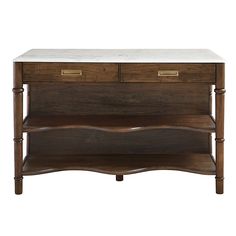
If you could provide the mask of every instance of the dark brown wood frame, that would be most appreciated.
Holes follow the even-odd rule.
[[[22,192],[23,177],[22,173],[23,155],[23,149],[22,145],[23,139],[23,132],[22,127],[23,123],[23,93],[24,89],[23,88],[22,67],[22,63],[14,63],[14,86],[13,90],[14,96],[14,145],[15,167],[15,193],[17,194],[21,194]]]
[[[224,109],[225,79],[224,74],[225,76],[225,68],[224,64],[217,64],[216,67],[216,77],[215,98],[215,106],[216,132],[216,140],[215,138],[216,144],[216,191],[218,194],[222,194],[224,190],[223,191],[224,185]]]
[[[32,131],[33,129],[37,129],[37,127],[27,125],[23,127],[23,91],[24,93],[23,84],[23,63],[17,61],[14,65],[14,85],[13,89],[14,97],[14,149],[15,171],[15,194],[22,194],[23,174],[23,150],[22,146],[23,140],[23,131]],[[216,193],[221,194],[223,193],[224,185],[224,104],[225,84],[225,80],[224,76],[225,72],[225,65],[222,63],[218,63],[214,65],[216,69],[215,75],[216,79],[215,84],[215,126],[211,129],[215,129],[216,135],[215,141],[216,145],[216,170],[215,172],[210,169],[205,172],[209,174],[214,172],[216,175]],[[120,82],[124,81],[121,69],[121,64],[118,64],[118,70],[117,74]],[[123,181],[123,172],[119,172],[119,174],[116,174],[116,181]],[[209,110],[211,114],[211,85],[209,85]],[[126,131],[130,130],[132,127],[126,126],[121,128]],[[211,149],[211,134],[209,134],[209,149]],[[80,124],[74,124],[78,128]],[[104,127],[109,131],[110,127]],[[172,78],[169,82],[174,82]],[[29,134],[27,140],[29,143]],[[194,129],[190,127],[186,129]],[[201,132],[204,132],[203,128]],[[200,173],[200,171],[196,171],[196,172]],[[118,133],[119,129],[116,130]],[[27,176],[27,171],[25,173]],[[30,169],[28,173],[30,173]]]

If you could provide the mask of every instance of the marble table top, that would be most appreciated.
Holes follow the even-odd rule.
[[[224,63],[224,60],[219,56],[213,52],[207,49],[33,49],[28,51],[20,56],[14,59],[14,62],[76,62],[99,63]]]

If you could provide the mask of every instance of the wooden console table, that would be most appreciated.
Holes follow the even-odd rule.
[[[219,56],[208,50],[31,50],[14,60],[14,137],[15,159],[15,193],[21,195],[23,176],[66,170],[87,170],[116,175],[118,181],[123,180],[123,175],[152,170],[179,170],[202,174],[216,175],[216,193],[223,193],[224,113],[224,62]],[[27,115],[23,118],[23,99],[24,83],[27,90]],[[26,156],[23,160],[23,132],[27,133],[27,151]],[[212,89],[213,85],[215,94],[215,117],[212,116]],[[215,133],[216,155],[212,156],[212,133]]]

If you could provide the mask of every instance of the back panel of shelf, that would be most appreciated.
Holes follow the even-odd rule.
[[[203,83],[117,83],[41,83],[39,84],[35,83],[30,85],[30,92],[31,96],[30,103],[30,112],[35,115],[85,115],[90,114],[97,115],[114,114],[125,115],[158,115],[181,114],[189,114],[196,115],[201,114],[205,115],[210,113],[209,102],[210,85]]]
[[[205,115],[210,113],[209,97],[210,85],[198,83],[177,83],[179,84],[171,83],[110,83],[58,83],[52,84],[50,83],[30,84],[30,114],[35,115],[94,115],[174,115],[178,114],[195,115]],[[173,129],[165,130],[150,130],[127,133],[109,133],[96,130],[76,129],[60,130],[30,133],[29,146],[29,150],[30,154],[53,155],[102,154],[133,154],[137,153],[141,154],[176,153],[211,153],[210,136],[208,133],[203,133],[194,131]]]
[[[59,130],[40,132],[36,132],[30,133],[30,154],[51,155],[62,155],[93,154],[156,154],[163,153],[161,154],[182,153],[209,153],[208,134],[191,131],[179,130],[155,130],[126,133],[111,133],[93,130],[79,129],[67,129],[63,130]]]

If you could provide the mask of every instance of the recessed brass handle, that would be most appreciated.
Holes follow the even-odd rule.
[[[62,69],[61,71],[61,75],[66,76],[82,76],[82,70],[74,69]]]
[[[167,76],[179,76],[179,71],[175,70],[160,70],[158,71],[158,75],[159,77],[164,76],[162,77]]]

